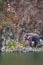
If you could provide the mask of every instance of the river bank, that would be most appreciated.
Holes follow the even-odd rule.
[[[19,47],[21,48],[17,47],[13,47],[12,45],[12,48],[8,48],[7,46],[3,46],[1,50],[3,52],[8,53],[6,52],[10,53],[14,52],[23,53],[34,52],[43,52],[43,48],[38,48],[26,47]]]
[[[7,52],[5,53],[9,52],[7,53],[16,52],[22,53],[33,52],[43,52],[43,41],[41,39],[40,42],[39,48],[37,45],[35,48],[33,42],[32,44],[32,48],[29,43],[30,42],[21,42],[23,43],[19,42],[18,42],[14,40],[8,41],[7,39],[6,43],[6,45],[4,41],[3,44],[3,45],[1,49],[1,52]]]

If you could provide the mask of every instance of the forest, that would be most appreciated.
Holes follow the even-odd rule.
[[[41,0],[0,0],[0,38],[1,42],[3,39],[2,38],[8,39],[7,38],[9,39],[10,36],[10,39],[11,37],[10,42],[12,38],[13,39],[22,43],[23,41],[23,37],[25,33],[35,33],[39,35],[39,36],[43,38],[43,1]],[[6,44],[6,39],[5,42]],[[1,41],[1,39],[2,39],[2,40]]]

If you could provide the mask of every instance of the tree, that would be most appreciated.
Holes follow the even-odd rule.
[[[0,11],[3,11],[4,7],[4,5],[5,7],[7,3],[6,0],[0,0]]]

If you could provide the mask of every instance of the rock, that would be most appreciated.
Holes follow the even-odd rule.
[[[43,45],[43,40],[40,39],[40,45]]]
[[[4,45],[1,49],[2,52],[5,52],[5,47]]]
[[[29,51],[32,51],[32,47],[29,47]]]

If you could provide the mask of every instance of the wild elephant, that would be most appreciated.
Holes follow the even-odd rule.
[[[38,34],[34,33],[25,33],[24,38],[25,41],[28,41],[30,46],[32,46],[37,47],[40,43],[40,38]]]

